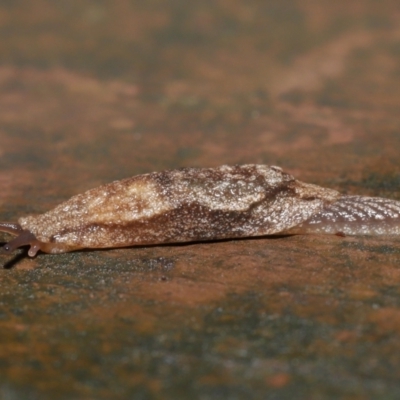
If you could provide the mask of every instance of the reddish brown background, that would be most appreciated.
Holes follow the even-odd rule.
[[[17,0],[0,2],[0,178],[2,219],[14,221],[21,215],[43,212],[71,196],[101,183],[149,171],[185,166],[214,166],[224,163],[262,163],[279,165],[300,179],[351,193],[376,195],[400,199],[400,12],[398,1],[258,0],[130,0],[99,1],[81,0]],[[400,399],[400,239],[295,236],[262,239],[76,253],[11,259],[4,257],[0,278],[0,399],[49,399],[103,398],[168,399],[187,398],[212,399]]]

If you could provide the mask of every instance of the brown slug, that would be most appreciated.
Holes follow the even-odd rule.
[[[34,257],[39,250],[48,253],[61,253],[86,248],[110,248],[143,245],[238,238],[278,234],[294,234],[321,233],[351,235],[400,235],[400,201],[371,197],[341,195],[337,191],[298,181],[278,167],[261,165],[224,166],[216,168],[187,168],[141,175],[104,185],[73,197],[52,210],[40,215],[21,217],[17,223],[0,222],[0,230],[18,236],[3,247],[3,252],[9,253],[22,246],[30,245],[29,256]]]

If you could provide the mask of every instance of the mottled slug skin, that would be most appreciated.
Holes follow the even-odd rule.
[[[336,191],[298,181],[277,167],[270,167],[262,165],[243,165],[201,169],[191,168],[145,174],[104,185],[73,197],[47,213],[20,218],[18,222],[24,230],[31,232],[41,244],[40,250],[52,253],[64,252],[82,248],[99,248],[209,240],[267,235],[285,232],[304,223],[307,231],[307,221],[332,205],[342,196]]]

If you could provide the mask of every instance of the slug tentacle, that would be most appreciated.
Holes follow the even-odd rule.
[[[41,244],[32,233],[27,230],[23,230],[21,229],[20,233],[17,237],[5,244],[1,250],[4,253],[11,253],[18,248],[23,246],[30,245],[30,248],[28,252],[28,256],[34,257],[41,248]]]
[[[61,253],[86,248],[104,248],[238,238],[282,234],[323,233],[345,235],[400,235],[400,202],[381,198],[354,196],[344,196],[334,190],[299,181],[279,167],[249,164],[240,166],[223,166],[216,168],[189,168],[145,174],[110,183],[77,195],[44,214],[21,217],[17,223],[0,222],[0,230],[18,236],[3,247],[3,252],[9,253],[22,246],[29,245],[28,255],[32,257],[40,250],[47,253]]]
[[[9,233],[16,236],[20,234],[23,230],[23,229],[20,224],[16,223],[4,222],[0,222],[0,231],[3,232]]]

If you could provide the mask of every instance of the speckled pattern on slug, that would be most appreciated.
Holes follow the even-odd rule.
[[[195,241],[274,234],[287,230],[301,223],[320,211],[326,204],[336,200],[340,195],[336,191],[297,181],[279,168],[260,165],[244,165],[240,166],[222,166],[218,168],[188,168],[177,170],[151,173],[110,183],[75,196],[45,214],[20,218],[19,223],[23,228],[33,233],[40,242],[62,245],[60,252],[70,249],[85,248],[121,247],[132,245]]]

